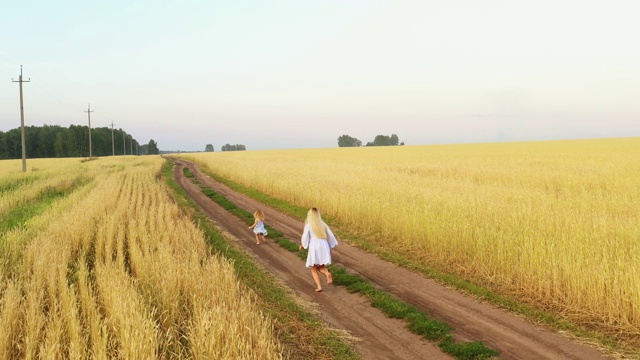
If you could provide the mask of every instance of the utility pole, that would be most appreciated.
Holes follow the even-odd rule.
[[[115,151],[114,138],[114,134],[113,125],[114,127],[113,120],[111,124],[112,136],[112,156],[115,156]]]
[[[30,79],[25,81],[22,78],[22,64],[20,70],[19,81],[14,81],[12,77],[12,82],[18,82],[19,84],[20,103],[21,125],[21,135],[22,157],[22,169],[23,173],[26,172],[26,144],[25,140],[24,117],[23,95],[23,91],[22,82],[30,82]]]
[[[90,103],[88,106],[88,110],[85,110],[85,113],[86,111],[88,115],[88,119],[89,137],[89,159],[92,160],[92,153],[91,134],[91,130],[90,113],[94,111],[92,110],[90,110]]]

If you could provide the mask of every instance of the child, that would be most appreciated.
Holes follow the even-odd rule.
[[[306,222],[301,239],[300,249],[304,248],[309,250],[306,263],[306,267],[311,269],[312,278],[316,284],[316,292],[323,291],[319,275],[320,272],[327,277],[327,286],[333,283],[332,275],[328,270],[327,265],[331,264],[331,249],[335,247],[338,243],[336,238],[329,227],[322,219],[320,213],[317,208],[313,208],[308,211]]]
[[[255,220],[253,224],[249,228],[253,228],[253,231],[256,236],[256,244],[259,245],[263,242],[265,242],[265,236],[267,235],[267,231],[265,227],[264,222],[265,217],[263,212],[258,208],[253,214]]]

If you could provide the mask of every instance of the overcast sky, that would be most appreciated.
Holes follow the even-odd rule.
[[[91,126],[122,128],[143,144],[154,138],[161,150],[203,150],[210,142],[217,151],[223,144],[243,144],[249,149],[336,147],[339,135],[347,134],[366,143],[379,134],[395,134],[408,145],[452,143],[640,136],[640,1],[632,0],[413,0],[153,1],[149,0],[71,1],[2,1],[0,5],[0,132],[20,126],[19,95],[17,82],[23,64],[24,92],[26,126],[86,124],[88,103],[92,109]]]

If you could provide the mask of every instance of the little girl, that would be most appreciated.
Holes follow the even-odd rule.
[[[256,244],[259,245],[263,242],[265,242],[265,236],[267,235],[267,231],[265,227],[264,222],[265,217],[263,212],[258,208],[253,214],[255,220],[253,224],[249,228],[253,228],[253,231],[256,236]]]

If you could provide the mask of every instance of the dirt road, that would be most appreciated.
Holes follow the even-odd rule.
[[[370,306],[369,301],[356,294],[350,294],[341,286],[326,287],[325,292],[317,293],[309,272],[304,266],[304,262],[295,255],[272,242],[257,246],[252,231],[240,220],[227,212],[209,198],[182,173],[185,166],[204,184],[222,195],[239,207],[251,212],[259,207],[268,215],[268,225],[278,230],[294,241],[298,242],[304,225],[302,221],[293,218],[233,190],[201,173],[196,165],[181,159],[174,159],[174,177],[196,203],[220,226],[237,238],[239,244],[256,255],[256,259],[304,300],[318,304],[319,316],[332,327],[344,330],[360,340],[354,346],[357,352],[367,359],[452,359],[433,344],[410,332],[403,321],[387,318],[381,311]],[[481,341],[500,352],[499,359],[534,360],[548,359],[559,360],[585,360],[610,359],[595,348],[578,343],[564,336],[530,323],[505,311],[445,287],[422,275],[400,267],[354,247],[341,243],[333,253],[334,263],[342,266],[359,275],[377,287],[428,313],[434,318],[450,325],[457,340],[468,341]]]

